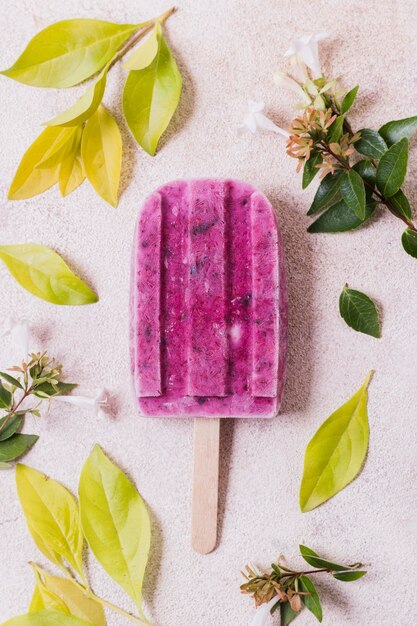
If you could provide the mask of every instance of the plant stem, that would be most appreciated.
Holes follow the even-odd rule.
[[[322,568],[324,569],[311,570],[300,572],[292,572],[284,575],[280,577],[282,578],[286,578],[291,576],[298,577],[307,575],[311,575],[321,573],[327,573],[331,572],[331,570],[326,568]]]
[[[18,408],[22,403],[30,394],[32,392],[32,388],[31,387],[29,388],[24,390],[24,393],[18,402],[13,406],[11,408],[8,415],[6,417],[4,421],[0,427],[0,433],[5,429],[12,418],[15,414]]]
[[[101,605],[114,611],[122,615],[128,619],[143,626],[148,626],[149,622],[145,621],[138,617],[131,614],[117,606],[108,601],[101,598],[95,595],[94,592],[90,592],[88,595]]]

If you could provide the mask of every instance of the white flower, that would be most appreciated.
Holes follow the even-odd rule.
[[[94,397],[77,395],[59,395],[53,397],[53,401],[59,401],[80,407],[93,409],[95,413],[98,417],[105,417],[109,408],[108,397],[105,389],[101,389]]]
[[[286,51],[285,56],[290,58],[294,63],[294,61],[298,62],[302,61],[305,65],[311,69],[313,78],[318,78],[322,76],[319,59],[318,47],[318,43],[329,36],[325,33],[318,33],[316,34],[304,35],[294,42],[290,48]]]
[[[268,626],[271,622],[272,618],[270,612],[271,608],[280,600],[276,596],[267,603],[262,604],[261,606],[257,608],[250,626]]]
[[[276,72],[274,75],[274,82],[279,86],[289,90],[296,94],[300,99],[300,106],[305,107],[311,104],[311,99],[298,82],[289,76],[282,72]]]
[[[288,132],[278,126],[263,113],[265,106],[264,102],[249,101],[247,114],[245,115],[243,123],[238,129],[242,132],[249,131],[254,134],[259,130],[263,130],[277,133],[286,138],[290,136]]]
[[[29,352],[29,324],[25,321],[19,321],[9,318],[4,323],[1,335],[2,337],[10,335],[13,346],[16,348],[16,358],[20,365],[20,362],[27,359]]]

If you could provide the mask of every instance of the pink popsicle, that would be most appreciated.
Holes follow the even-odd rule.
[[[251,185],[239,181],[210,179],[174,182],[164,185],[152,194],[143,207],[137,223],[132,262],[131,309],[131,358],[134,387],[141,414],[150,416],[201,417],[273,417],[278,413],[283,390],[287,340],[287,289],[283,248],[273,208],[264,195]]]

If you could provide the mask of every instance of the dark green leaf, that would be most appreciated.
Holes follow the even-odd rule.
[[[331,207],[314,222],[308,227],[308,232],[313,233],[342,232],[354,229],[360,226],[370,218],[374,211],[377,204],[373,201],[367,203],[365,209],[365,219],[361,221],[358,217],[346,204],[343,200],[342,200]]]
[[[346,171],[341,178],[340,189],[342,197],[345,202],[352,210],[356,214],[360,220],[364,221],[365,215],[366,199],[364,183],[360,175],[353,169],[352,170]]]
[[[328,134],[327,141],[329,143],[338,142],[342,134],[344,121],[344,116],[340,114],[334,121],[331,125],[328,130]]]
[[[283,603],[280,603],[280,608],[281,626],[286,626],[292,622],[292,621],[300,614],[294,611],[293,611],[288,601]]]
[[[48,382],[44,382],[36,386],[35,390],[35,394],[37,397],[44,398],[52,397],[58,395],[67,395],[78,386],[76,384],[72,384],[60,382],[58,382],[55,386]]]
[[[0,408],[2,408],[6,409],[10,408],[12,400],[12,395],[3,385],[0,380]]]
[[[18,414],[11,417],[9,421],[7,416],[0,419],[0,441],[3,441],[9,438],[17,432],[21,426],[23,421],[24,415]],[[7,424],[3,429],[3,426],[7,419]]]
[[[370,160],[361,160],[356,163],[353,168],[362,178],[364,180],[370,184],[375,186],[376,180],[376,169]]]
[[[333,573],[334,578],[339,579],[337,580],[348,582],[355,581],[363,577],[367,572],[365,571],[356,570],[352,571],[347,571],[343,572]]]
[[[78,386],[77,384],[73,384],[62,382],[58,382],[56,386],[60,395],[67,395],[72,391]]]
[[[312,181],[318,172],[319,171],[317,165],[322,163],[323,159],[321,154],[317,152],[312,154],[309,159],[305,163],[303,173],[302,184],[302,188],[305,189]]]
[[[406,118],[401,120],[391,121],[382,126],[379,130],[379,134],[385,139],[386,143],[390,146],[396,143],[403,138],[410,138],[417,130],[417,116]]]
[[[346,285],[340,296],[339,303],[340,314],[348,326],[359,332],[367,334],[376,338],[380,338],[380,324],[377,310],[373,301],[364,293],[351,289]]]
[[[356,98],[357,93],[360,86],[356,86],[347,93],[343,99],[341,109],[342,113],[346,113],[351,107]]]
[[[402,239],[402,244],[405,251],[410,255],[415,258],[417,258],[417,232],[409,228],[408,228],[403,232]]]
[[[24,454],[35,444],[39,437],[35,435],[16,434],[4,441],[0,442],[0,462],[6,462],[14,460],[20,457]]]
[[[23,387],[19,381],[15,378],[7,373],[3,372],[0,372],[0,377],[2,378],[12,385],[18,388],[23,389]]]
[[[329,172],[321,182],[314,197],[313,202],[307,214],[312,215],[324,210],[331,206],[341,198],[340,191],[340,181],[342,173],[342,170],[336,170],[333,175]]]
[[[378,188],[385,197],[390,197],[397,193],[403,182],[406,174],[408,158],[408,138],[403,138],[397,143],[391,146],[387,152],[382,157],[377,168],[376,179],[376,183]]]
[[[388,148],[383,138],[374,130],[365,128],[360,131],[360,138],[354,145],[355,148],[359,153],[374,159],[380,159],[387,150]]]
[[[312,580],[306,576],[301,576],[299,580],[300,587],[300,591],[310,594],[305,596],[301,596],[303,602],[307,609],[311,611],[320,623],[322,620],[322,609],[318,593]]]
[[[337,564],[326,560],[321,557],[315,552],[310,548],[301,544],[299,547],[301,555],[306,562],[313,567],[320,568],[324,568],[329,569],[333,571],[346,571],[350,569],[349,566]]]
[[[409,202],[407,198],[400,188],[397,193],[390,197],[390,202],[393,207],[396,214],[403,217],[407,219],[412,219],[412,210]]]

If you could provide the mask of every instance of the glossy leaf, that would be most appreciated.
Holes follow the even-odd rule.
[[[377,204],[373,201],[367,203],[365,209],[365,219],[361,220],[347,204],[342,200],[332,206],[307,228],[309,233],[344,232],[357,228],[362,225],[371,217],[374,212]]]
[[[402,244],[405,251],[412,257],[417,258],[417,231],[407,228],[402,235]]]
[[[0,409],[8,409],[11,405],[13,397],[10,391],[4,387],[4,386],[0,380]]]
[[[18,414],[9,419],[8,420],[8,415],[0,419],[0,442],[10,438],[13,435],[21,428],[24,417],[25,416],[21,414]],[[3,426],[7,419],[7,423],[5,427]]]
[[[97,444],[93,449],[83,468],[80,479],[79,492],[82,528],[87,541],[95,556],[106,571],[132,598],[142,616],[142,585],[150,547],[150,522],[146,507],[141,497],[133,485],[118,467],[113,464]]]
[[[341,199],[340,188],[340,182],[342,174],[342,170],[336,170],[333,175],[330,173],[325,176],[317,190],[314,198],[307,215],[312,215],[320,212],[328,208]]]
[[[340,114],[333,122],[330,126],[328,130],[328,134],[327,141],[329,143],[337,143],[339,140],[343,132],[344,116]]]
[[[366,571],[355,570],[357,571],[350,571],[333,573],[333,577],[341,581],[348,582],[355,581],[361,578],[366,575]]]
[[[359,332],[364,333],[377,338],[381,337],[379,317],[377,309],[373,301],[365,293],[351,289],[346,285],[342,291],[339,300],[339,310],[341,316],[350,327]]]
[[[29,607],[29,613],[31,613],[45,609],[52,609],[63,613],[67,615],[71,614],[65,602],[51,591],[46,588],[41,577],[36,568],[35,569],[36,584]]]
[[[1,73],[10,78],[29,85],[40,87],[52,87],[57,88],[70,87],[85,80],[103,68],[121,46],[141,25],[123,24],[116,24],[100,20],[88,19],[73,19],[58,22],[51,25],[39,32],[30,42],[22,54],[12,66]]]
[[[98,300],[94,292],[77,277],[71,271],[61,257],[54,250],[38,244],[17,244],[0,246],[0,259],[4,261],[10,272],[22,287],[34,295],[55,304],[66,305],[79,305],[92,303]]]
[[[312,181],[319,171],[317,166],[322,163],[323,159],[321,154],[319,152],[313,153],[310,157],[305,163],[303,171],[302,184],[302,188],[305,189]]]
[[[313,567],[320,569],[324,568],[336,572],[351,570],[353,566],[338,564],[323,558],[318,555],[315,551],[310,548],[306,546],[301,544],[299,547],[301,555],[306,562]]]
[[[86,175],[88,179],[98,194],[113,207],[117,207],[122,155],[122,139],[117,123],[101,104],[92,117],[87,121],[83,133],[81,147],[81,153]]]
[[[364,183],[360,175],[354,170],[352,169],[347,172],[345,172],[341,178],[340,189],[342,197],[345,202],[359,218],[362,222],[365,217],[366,197]]]
[[[403,182],[407,171],[408,155],[408,139],[404,138],[397,143],[391,146],[381,159],[378,166],[376,176],[376,184],[381,193],[386,197],[390,197],[397,193]]]
[[[77,140],[77,133],[78,129],[75,127],[67,127],[69,128],[62,127],[59,140],[54,142],[54,144],[48,152],[48,154],[44,156],[36,166],[37,169],[49,169],[57,164],[62,162],[70,153],[72,150],[74,142]]]
[[[417,115],[412,117],[406,118],[401,120],[391,121],[383,125],[379,130],[379,134],[385,139],[386,143],[390,146],[405,138],[409,139],[417,130]]]
[[[366,457],[369,438],[369,428],[367,410],[367,389],[372,375],[372,371],[366,378],[361,388],[342,406],[333,413],[320,427],[309,443],[306,450],[303,475],[300,493],[300,505],[303,512],[310,511],[334,496],[350,483],[360,472]]]
[[[29,530],[39,550],[50,560],[60,566],[67,562],[83,577],[82,557],[83,537],[79,521],[79,514],[77,502],[70,492],[62,485],[30,467],[19,464],[16,469],[17,492],[26,518]]]
[[[46,609],[14,617],[2,624],[2,626],[92,626],[92,625],[76,617],[51,609]]]
[[[89,118],[97,109],[100,105],[104,95],[109,66],[107,65],[101,72],[93,84],[89,86],[83,96],[76,101],[71,107],[46,123],[47,126],[76,126],[81,124]]]
[[[398,215],[410,220],[412,219],[412,210],[409,202],[407,198],[401,189],[399,189],[396,194],[390,197],[390,202],[393,207],[395,213]]]
[[[360,134],[360,138],[354,145],[355,148],[359,153],[371,158],[379,160],[383,155],[387,151],[388,147],[384,140],[379,133],[371,129],[366,129],[359,130]]]
[[[36,435],[29,435],[17,433],[5,440],[0,442],[0,463],[8,462],[16,460],[22,456],[35,444],[39,437]]]
[[[321,623],[323,615],[319,596],[314,584],[310,578],[306,576],[300,576],[299,583],[300,591],[301,591],[310,595],[301,596],[303,602],[306,607],[317,619]]]
[[[130,71],[124,87],[123,98],[123,111],[130,130],[141,147],[149,154],[153,156],[155,154],[158,142],[162,134],[166,129],[178,105],[182,84],[182,80],[176,63],[163,36],[160,25],[156,25],[157,32],[158,50],[153,62],[146,68]]]
[[[83,129],[79,126],[77,135],[73,143],[72,150],[68,156],[61,163],[59,167],[58,179],[61,195],[65,197],[77,188],[85,179],[85,175],[84,166],[81,157],[81,141]]]
[[[23,389],[23,387],[19,380],[9,374],[5,372],[0,372],[0,378],[2,378],[7,382],[13,386],[18,388]]]
[[[345,96],[342,102],[341,109],[342,113],[345,113],[350,109],[356,98],[359,87],[360,86],[356,86],[348,92]]]
[[[155,58],[158,51],[158,28],[154,27],[149,36],[131,55],[123,65],[126,70],[140,70],[149,66]]]
[[[353,169],[360,175],[362,179],[369,183],[369,184],[374,186],[376,182],[376,169],[370,160],[362,160],[353,165]]]
[[[288,601],[283,603],[280,603],[280,612],[281,626],[288,626],[299,614],[299,612],[295,612],[291,607]]]

